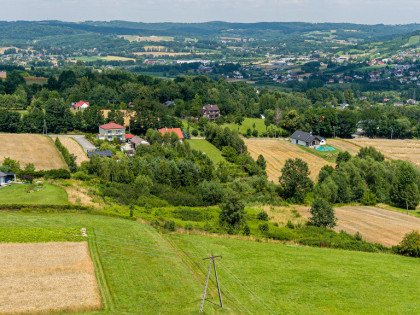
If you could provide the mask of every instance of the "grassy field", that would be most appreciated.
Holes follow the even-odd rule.
[[[193,140],[188,140],[189,145],[190,143],[191,149],[192,149],[201,151],[205,153],[214,163],[216,165],[220,162],[225,160],[220,150],[219,150],[213,145],[207,141],[203,139],[191,139]]]
[[[108,61],[136,61],[136,59],[132,58],[123,57],[117,56],[107,56],[105,57],[101,57],[100,59]]]
[[[48,204],[61,205],[68,204],[68,200],[67,193],[61,188],[54,185],[48,184],[43,184],[41,188],[36,188],[40,191],[35,191],[27,192],[29,185],[27,184],[11,184],[11,186],[4,187],[0,188],[0,204]]]
[[[261,154],[263,155],[267,163],[267,174],[270,180],[271,180],[278,184],[278,179],[281,174],[281,169],[284,165],[286,160],[290,158],[294,159],[299,158],[308,163],[309,168],[311,172],[310,177],[315,180],[318,175],[320,170],[325,164],[333,165],[333,163],[326,160],[322,157],[318,156],[312,152],[311,153],[306,151],[299,146],[283,140],[253,140],[245,139],[245,142],[252,157],[255,159]]]
[[[160,234],[151,227],[138,222],[96,215],[80,214],[37,214],[7,213],[1,212],[0,217],[0,228],[33,227],[56,227],[71,226],[77,228],[86,227],[91,251],[104,302],[106,313],[150,313],[189,314],[196,313],[199,308],[209,261],[200,260],[212,252],[224,257],[217,260],[218,275],[221,284],[224,310],[217,305],[218,298],[214,276],[211,275],[204,309],[206,314],[284,313],[289,314],[358,313],[386,313],[415,314],[420,307],[418,297],[420,293],[420,266],[417,259],[391,255],[283,245],[275,243],[265,243],[229,238],[182,234]]]
[[[246,133],[248,128],[249,129],[254,130],[253,126],[255,123],[255,129],[258,130],[259,134],[260,134],[266,131],[266,127],[264,123],[264,120],[259,118],[245,118],[240,127],[239,130],[240,133]],[[227,127],[231,129],[238,130],[238,125],[236,124],[224,124],[223,127]],[[274,125],[270,125],[273,126],[274,128]]]
[[[22,168],[28,163],[34,163],[36,170],[45,170],[63,168],[67,169],[67,165],[51,139],[45,136],[37,134],[0,134],[0,163],[3,163],[4,158],[8,157],[19,162]]]

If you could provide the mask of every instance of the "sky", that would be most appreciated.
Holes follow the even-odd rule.
[[[347,22],[363,24],[397,24],[420,23],[420,0],[0,0],[0,20],[4,21],[27,20],[51,20],[74,21],[98,20],[102,21],[121,20],[140,22],[196,22],[217,21],[240,22],[288,22],[292,21],[307,22]]]

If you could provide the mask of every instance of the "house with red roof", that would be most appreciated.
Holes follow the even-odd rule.
[[[99,132],[98,139],[104,140],[113,141],[114,138],[116,138],[121,142],[125,142],[126,140],[125,129],[127,129],[123,126],[115,123],[115,122],[112,122],[99,126]]]
[[[170,133],[174,132],[178,137],[181,143],[183,138],[184,140],[184,137],[180,128],[165,128],[167,127],[160,129],[157,130],[163,135],[167,134],[165,133]]]
[[[88,108],[90,106],[89,102],[85,102],[81,100],[82,101],[77,102],[73,102],[71,105],[72,108],[76,110],[82,110]]]

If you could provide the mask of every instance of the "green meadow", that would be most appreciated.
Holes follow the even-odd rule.
[[[35,185],[25,184],[12,184],[9,186],[0,188],[0,204],[36,204],[63,205],[68,204],[68,197],[66,191],[60,187],[53,185],[45,183],[41,185],[33,184]]]
[[[45,214],[0,212],[0,231],[16,229],[24,240],[26,228],[29,234],[32,228],[43,229],[55,235],[63,228],[81,229],[87,228],[88,240],[104,302],[105,308],[101,313],[184,314],[198,313],[209,261],[201,259],[213,253],[224,257],[217,260],[217,270],[221,286],[224,309],[219,308],[215,277],[211,275],[204,308],[205,314],[310,314],[343,313],[371,314],[386,313],[411,314],[418,312],[420,305],[418,297],[420,293],[420,265],[418,259],[393,255],[287,245],[276,243],[267,243],[227,237],[217,237],[163,232],[136,221],[97,215],[66,213],[61,214],[53,213]],[[66,236],[71,231],[63,230]]]
[[[205,153],[214,163],[216,165],[220,162],[225,160],[220,150],[217,149],[214,145],[203,139],[192,139],[187,141],[190,145],[191,149],[201,151]]]

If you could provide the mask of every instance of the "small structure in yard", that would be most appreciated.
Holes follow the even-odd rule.
[[[157,130],[163,135],[167,134],[165,133],[170,133],[174,132],[178,137],[181,143],[184,138],[184,137],[180,128],[165,128],[167,127],[160,129]]]
[[[106,150],[102,151],[95,151],[87,152],[88,157],[91,158],[92,156],[107,157],[112,157],[113,155],[111,150]]]
[[[298,130],[292,134],[291,138],[291,142],[294,144],[301,145],[307,147],[313,148],[315,149],[321,146],[326,144],[326,139],[320,136],[313,135],[310,133]]]
[[[16,174],[14,173],[4,172],[0,172],[0,186],[5,185],[12,181],[16,181]]]
[[[134,135],[130,134],[126,134],[125,137],[127,144],[133,137],[134,139]]]
[[[111,122],[106,124],[99,126],[99,132],[98,139],[111,141],[115,138],[116,138],[121,142],[125,141],[125,127],[114,122]]]
[[[129,140],[129,142],[130,142],[133,149],[136,149],[137,146],[142,145],[149,145],[151,144],[147,141],[137,136],[136,136]]]
[[[82,110],[88,108],[90,106],[89,102],[85,102],[81,100],[82,101],[76,102],[71,103],[71,107],[76,110]]]
[[[214,122],[216,119],[220,118],[220,111],[217,105],[206,105],[202,108],[201,112],[203,116],[204,117],[208,118],[210,122]]]

